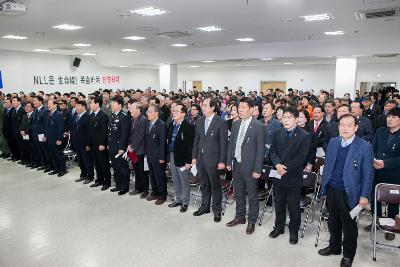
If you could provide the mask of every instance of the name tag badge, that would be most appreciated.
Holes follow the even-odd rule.
[[[213,136],[213,132],[212,130],[210,135]]]
[[[181,140],[183,141],[184,140],[183,133],[181,133]]]
[[[265,147],[269,149],[270,149],[271,145],[270,144],[266,144]]]
[[[154,133],[153,138],[154,140],[156,135]]]
[[[247,137],[247,144],[250,140],[250,137]]]

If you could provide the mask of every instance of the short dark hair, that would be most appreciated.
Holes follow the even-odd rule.
[[[119,106],[120,105],[122,106],[124,105],[124,101],[122,97],[120,96],[116,96],[112,98],[112,102],[117,102]]]
[[[38,95],[37,95],[33,98],[36,98],[39,102],[43,103],[44,100],[43,97],[42,97]]]
[[[105,89],[101,92],[110,94],[110,90],[109,89]]]
[[[396,107],[392,109],[388,112],[387,116],[395,116],[400,118],[400,108],[398,107]]]
[[[97,96],[92,99],[95,104],[99,104],[99,107],[102,107],[103,101],[102,97]]]
[[[188,112],[187,107],[181,102],[183,101],[177,100],[175,103],[177,107],[178,105],[181,106],[181,112],[186,114]]]
[[[70,101],[74,100],[76,103],[77,99],[76,97],[72,97],[71,96]]]
[[[300,100],[305,99],[309,102],[310,102],[310,98],[304,95],[300,98],[302,99]]]
[[[354,120],[354,122],[356,126],[358,125],[358,121],[356,117],[354,115],[350,114],[344,114],[344,115],[340,117],[338,121],[340,125],[341,120],[345,118],[353,118]]]
[[[77,101],[76,104],[79,105],[77,104],[84,106],[86,108],[87,107],[87,103],[84,101]]]
[[[396,100],[389,100],[385,102],[385,106],[388,104],[394,104],[396,107],[398,105]]]
[[[18,102],[21,102],[22,100],[20,97],[16,96],[17,97],[12,97],[12,99],[17,99]]]
[[[295,118],[298,118],[299,116],[299,111],[295,108],[291,106],[287,107],[283,109],[283,113],[288,113],[292,114]]]
[[[210,99],[210,104],[209,104],[211,108],[215,108],[213,109],[216,114],[219,114],[220,112],[220,106],[217,99],[210,96],[207,96],[206,99]]]
[[[155,104],[150,104],[148,108],[153,107],[155,112],[159,114],[160,114],[161,111],[159,106]]]
[[[334,100],[330,99],[328,99],[325,101],[325,105],[328,104],[330,104],[335,107],[336,104],[335,104]]]
[[[26,105],[24,106],[29,105],[33,108],[34,107],[32,102],[30,101],[28,101],[24,104]]]
[[[322,110],[320,111],[324,113],[325,111],[324,107],[321,105],[319,104],[313,107],[313,110],[317,109],[315,108],[319,108]]]
[[[276,106],[275,105],[272,101],[270,101],[266,102],[263,106],[264,106],[268,104],[270,105],[273,110],[276,110]]]
[[[62,99],[57,103],[59,104],[63,104],[67,105],[68,104],[67,100],[63,99]]]
[[[253,108],[255,106],[254,101],[254,100],[249,97],[244,97],[246,98],[242,98],[240,101],[240,103],[245,103],[251,108]]]
[[[342,104],[340,105],[339,105],[337,109],[339,109],[343,107],[346,107],[350,113],[351,109],[350,105],[346,104]]]

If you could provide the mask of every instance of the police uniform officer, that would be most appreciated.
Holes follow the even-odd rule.
[[[126,113],[122,112],[122,108],[124,104],[123,97],[117,96],[112,99],[112,106],[111,104],[112,112],[111,118],[108,127],[108,145],[109,155],[114,173],[115,187],[110,190],[112,192],[117,192],[118,190],[118,195],[122,195],[126,194],[129,190],[130,175],[128,162],[123,158],[123,154],[127,151],[130,127],[130,121],[129,117]]]

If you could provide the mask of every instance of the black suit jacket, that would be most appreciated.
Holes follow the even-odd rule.
[[[13,135],[12,124],[12,115],[14,111],[14,108],[11,108],[7,113],[7,109],[4,110],[3,125],[3,133],[7,138],[7,136],[11,136]]]
[[[174,162],[177,167],[181,167],[186,164],[191,164],[192,158],[192,150],[195,134],[195,130],[194,126],[185,120],[184,119],[180,126],[174,142],[173,150]],[[168,126],[168,148],[171,141],[174,127],[174,122],[171,122]]]
[[[77,122],[77,120],[78,116],[76,116],[73,122],[72,133],[72,142],[75,150],[76,149],[80,149],[84,148],[90,144],[89,139],[89,116],[88,112],[85,112],[80,118]]]
[[[323,147],[324,140],[327,126],[328,126],[328,124],[324,118],[319,125],[317,130],[318,131],[314,132],[315,121],[314,120],[310,121],[307,125],[308,129],[314,133],[316,140],[316,146],[319,147]]]
[[[336,123],[330,124],[328,124],[325,130],[326,131],[324,135],[323,146],[322,146],[325,152],[327,151],[327,149],[329,142],[332,138],[337,137],[339,136],[338,123],[337,121]]]
[[[274,167],[278,164],[282,164],[286,166],[287,173],[280,178],[282,179],[274,179],[274,183],[282,186],[293,187],[301,187],[303,182],[303,172],[310,147],[311,141],[311,135],[304,130],[298,127],[297,126],[289,140],[285,128],[276,129],[270,151],[270,157]]]
[[[132,121],[131,125],[129,142],[133,151],[138,155],[144,155],[145,153],[146,132],[149,126],[149,122],[147,118],[143,115],[139,115],[139,116],[135,122],[135,123]]]
[[[373,134],[372,124],[370,120],[368,118],[360,116],[358,120],[358,129],[355,135],[369,142],[373,141],[372,140]]]
[[[103,146],[107,146],[108,132],[108,128],[109,118],[106,114],[105,112],[100,109],[97,114],[93,113],[88,117],[90,117],[89,122],[89,146],[97,151],[99,146],[101,145]]]
[[[12,130],[14,137],[18,138],[22,138],[20,132],[20,128],[21,122],[23,117],[26,113],[21,105],[17,112],[15,109],[12,112]]]
[[[20,131],[23,131],[30,136],[30,140],[32,140],[32,122],[34,117],[32,112],[32,114],[29,117],[28,114],[25,114],[22,119],[20,127]]]
[[[157,119],[157,120],[149,131],[149,127],[147,127],[146,136],[146,149],[147,161],[153,163],[158,163],[160,159],[166,161],[166,149],[167,129],[166,125],[161,119]]]
[[[387,127],[387,115],[385,113],[381,113],[383,114],[378,115],[374,121],[373,124],[373,128],[374,134],[377,130],[378,129],[382,127]]]

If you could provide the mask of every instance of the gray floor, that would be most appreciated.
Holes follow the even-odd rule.
[[[234,216],[234,206],[228,206],[226,214],[221,223],[214,224],[212,215],[197,217],[192,216],[193,207],[185,214],[180,214],[178,209],[172,209],[149,202],[127,195],[120,197],[113,193],[101,191],[73,181],[79,175],[77,166],[62,178],[51,177],[35,170],[29,170],[8,161],[0,160],[0,267],[17,266],[85,266],[89,267],[108,266],[299,266],[339,266],[341,256],[322,257],[317,254],[317,250],[326,245],[326,241],[321,241],[318,249],[314,247],[316,223],[309,226],[306,236],[296,247],[288,243],[288,233],[272,241],[266,236],[272,230],[273,218],[269,213],[266,217],[264,223],[252,236],[245,236],[245,225],[229,229],[224,224]],[[377,263],[373,263],[371,253],[372,249],[368,234],[360,229],[359,246],[354,266],[398,266],[400,256],[398,252],[379,250]],[[324,228],[322,238],[327,239],[327,232]],[[360,226],[366,225],[368,220],[364,219]],[[400,241],[398,236],[396,242]]]

